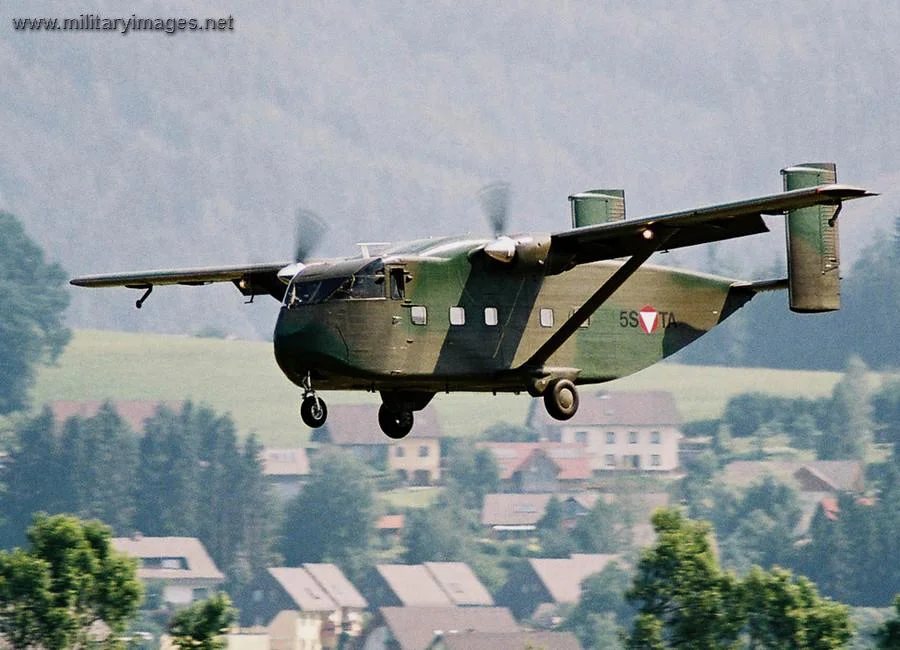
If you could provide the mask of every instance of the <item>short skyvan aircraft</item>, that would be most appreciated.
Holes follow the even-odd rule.
[[[452,236],[395,244],[360,244],[361,252],[354,258],[308,261],[310,244],[321,232],[321,222],[302,217],[309,235],[300,237],[294,262],[96,275],[72,279],[71,284],[87,287],[121,286],[145,291],[136,304],[139,309],[156,285],[232,282],[244,296],[269,295],[282,303],[274,334],[274,355],[283,373],[302,390],[301,417],[310,428],[325,423],[328,410],[318,390],[363,390],[380,393],[379,425],[390,438],[402,438],[412,429],[414,416],[440,391],[521,392],[543,397],[548,413],[561,421],[572,417],[578,408],[578,385],[604,382],[636,372],[680,350],[717,325],[760,292],[788,288],[790,309],[797,312],[824,312],[839,309],[838,215],[843,201],[874,195],[865,189],[837,183],[834,163],[809,163],[783,169],[784,193],[627,221],[623,190],[593,190],[571,196],[572,229],[551,233],[505,234],[508,189],[500,184],[485,189],[480,196],[493,226],[493,238]],[[762,215],[786,216],[788,274],[786,279],[752,282],[645,264],[652,253],[767,232]]]

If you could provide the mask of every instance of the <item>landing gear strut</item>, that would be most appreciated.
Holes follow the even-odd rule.
[[[383,432],[391,439],[402,439],[411,431],[414,421],[414,417],[412,411],[408,410],[400,410],[396,411],[388,408],[384,403],[379,407],[378,416],[378,422]]]
[[[311,428],[319,428],[324,424],[327,418],[327,407],[324,401],[316,393],[312,387],[309,373],[302,382],[301,388],[305,394],[301,402],[300,411],[301,418],[305,424]]]
[[[579,403],[579,398],[575,384],[571,380],[560,378],[551,381],[547,387],[543,395],[545,407],[550,416],[558,420],[567,420],[574,416],[578,409]]]

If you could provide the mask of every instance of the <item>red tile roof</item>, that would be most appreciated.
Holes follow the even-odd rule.
[[[392,531],[399,531],[403,529],[405,522],[405,515],[401,514],[394,514],[392,515],[383,515],[377,520],[375,526],[377,530]]]
[[[547,442],[525,443],[485,442],[477,443],[479,447],[490,449],[493,453],[502,479],[507,480],[511,478],[515,472],[521,469],[529,463],[535,453],[543,453],[560,469],[557,479],[562,480],[585,480],[591,477],[590,463],[583,445]]]

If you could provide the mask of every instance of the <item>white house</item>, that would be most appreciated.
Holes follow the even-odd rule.
[[[662,391],[630,392],[602,392],[584,392],[580,397],[580,406],[575,416],[568,421],[558,421],[551,418],[535,399],[529,415],[529,426],[550,440],[584,445],[593,471],[645,471],[668,472],[678,469],[678,449],[681,436],[680,419],[672,394]]]

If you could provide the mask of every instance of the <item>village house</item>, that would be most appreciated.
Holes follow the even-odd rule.
[[[309,460],[305,448],[264,448],[260,455],[263,465],[263,474],[273,496],[282,500],[287,500],[299,494],[310,473]]]
[[[538,523],[544,516],[550,500],[555,496],[561,503],[563,510],[563,526],[568,529],[574,528],[579,518],[585,516],[594,506],[600,496],[597,492],[583,492],[570,495],[499,493],[485,495],[480,521],[483,526],[490,529],[495,537],[504,538],[527,536],[535,531]]]
[[[149,588],[161,588],[159,607],[188,605],[197,600],[204,600],[221,589],[225,579],[199,540],[192,537],[147,537],[137,534],[130,538],[114,538],[110,541],[114,549],[138,560],[138,578]]]
[[[843,491],[861,493],[865,490],[865,476],[864,467],[861,462],[852,460],[817,460],[815,461],[734,461],[724,467],[722,479],[726,485],[743,488],[762,481],[767,475],[801,492],[831,494]]]
[[[386,607],[445,607],[492,606],[494,601],[467,564],[460,562],[427,562],[421,565],[379,564],[364,579],[360,587],[373,608]]]
[[[438,635],[427,650],[526,650],[530,648],[534,649],[561,650],[583,650],[577,638],[570,632],[544,631],[525,631],[514,633],[501,633],[461,631]]]
[[[264,570],[237,594],[234,602],[240,613],[240,624],[244,627],[263,627],[267,629],[272,650],[317,650],[337,647],[342,633],[352,638],[358,637],[362,632],[367,602],[336,566],[331,564],[305,564],[301,567],[275,567]]]
[[[314,430],[311,439],[314,443],[331,444],[351,451],[367,463],[395,474],[399,479],[413,485],[433,485],[441,480],[440,428],[436,412],[432,406],[416,413],[416,426],[405,438],[398,440],[389,439],[377,425],[377,404],[340,405],[330,406],[328,421],[319,429]]]
[[[521,631],[508,609],[497,607],[381,607],[377,621],[371,626],[363,645],[363,650],[428,650],[436,640],[461,632],[475,632],[515,634]],[[505,645],[495,645],[494,648],[502,649]]]
[[[547,442],[526,443],[512,442],[481,442],[476,445],[480,448],[489,449],[493,454],[499,470],[503,490],[507,492],[536,493],[550,493],[580,490],[592,476],[589,460],[582,445]]]
[[[548,616],[561,605],[573,605],[578,602],[581,592],[581,582],[588,576],[601,571],[612,561],[622,562],[620,555],[606,554],[574,554],[569,558],[550,559],[546,558],[530,558],[511,572],[508,580],[497,595],[497,604],[508,607],[519,620],[526,620]]]
[[[585,392],[581,393],[579,409],[573,418],[565,421],[558,421],[551,418],[536,400],[532,403],[527,425],[548,440],[581,445],[585,448],[592,470],[600,472],[626,471],[671,472],[679,468],[680,417],[671,394],[663,391],[629,392]]]

